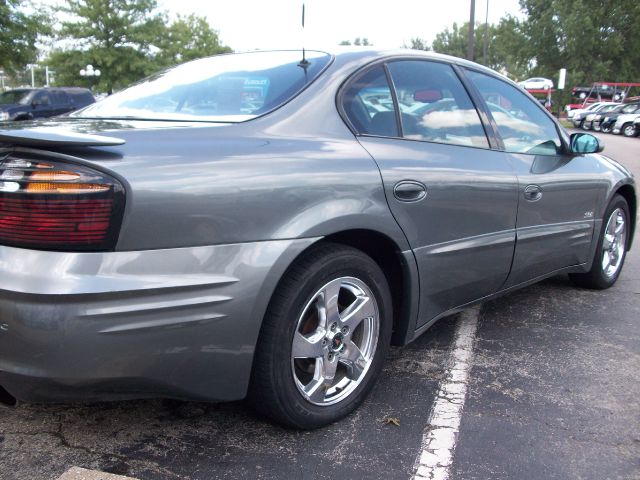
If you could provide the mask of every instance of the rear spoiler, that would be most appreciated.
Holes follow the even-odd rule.
[[[74,132],[64,128],[56,127],[13,129],[2,129],[0,126],[0,146],[50,147],[79,147],[102,146],[115,146],[124,144],[125,140],[117,138],[111,137],[87,134]]]

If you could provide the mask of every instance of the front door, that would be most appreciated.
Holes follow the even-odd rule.
[[[604,194],[606,182],[598,168],[598,163],[593,156],[570,156],[564,153],[558,130],[554,121],[545,113],[543,109],[517,88],[485,73],[468,70],[467,75],[486,101],[504,145],[504,149],[515,169],[519,186],[519,202],[517,222],[517,241],[512,270],[507,286],[516,285],[556,271],[565,267],[588,262],[594,227],[594,217],[598,196]]]

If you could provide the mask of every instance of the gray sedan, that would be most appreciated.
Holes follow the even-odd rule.
[[[296,428],[315,428],[343,418],[365,399],[380,372],[389,346],[410,343],[438,320],[465,307],[561,273],[568,273],[578,286],[603,289],[616,283],[633,237],[637,209],[634,179],[625,168],[602,154],[597,138],[583,133],[568,135],[534,98],[498,73],[464,60],[416,51],[383,52],[363,49],[337,53],[288,51],[230,54],[190,62],[158,74],[63,119],[7,126],[0,132],[0,398],[5,402],[57,402],[153,397],[224,401],[243,399],[274,420]]]

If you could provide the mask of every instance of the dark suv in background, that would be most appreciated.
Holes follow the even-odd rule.
[[[65,87],[63,88],[24,88],[14,89],[0,94],[0,121],[27,120],[50,117],[70,112],[96,102],[90,90],[76,87]]]

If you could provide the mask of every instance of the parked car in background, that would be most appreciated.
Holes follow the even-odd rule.
[[[568,111],[567,114],[567,118],[571,120],[577,115],[580,115],[585,112],[592,112],[601,105],[605,103],[611,103],[609,102],[595,102],[582,107],[584,108],[573,109]]]
[[[554,84],[552,80],[544,78],[538,77],[533,77],[535,78],[530,78],[520,82],[518,82],[518,85],[525,89],[530,90],[548,90],[553,88]]]
[[[580,113],[574,116],[573,119],[574,126],[583,128],[585,130],[591,130],[593,120],[597,114],[601,113],[605,113],[613,110],[622,104],[615,102],[611,103],[604,103],[599,106],[590,112],[586,112]]]
[[[61,87],[59,88],[23,88],[10,90],[0,94],[0,121],[17,121],[51,117],[71,112],[96,102],[90,90],[77,87]]]
[[[635,113],[627,114],[622,114],[617,117],[613,126],[611,133],[616,134],[621,134],[627,137],[633,137],[637,135],[637,131],[634,122],[640,115],[640,110]]]
[[[601,131],[604,133],[611,133],[614,125],[617,119],[620,115],[638,113],[640,113],[640,103],[632,103],[620,106],[612,111],[601,115],[599,119],[597,114],[594,119],[593,126],[594,131]]]
[[[418,338],[437,321],[466,307],[559,274],[567,274],[579,286],[602,290],[616,283],[632,241],[636,218],[635,181],[627,169],[603,155],[599,139],[587,133],[568,134],[532,96],[497,72],[466,60],[414,50],[390,51],[359,49],[335,54],[306,50],[230,54],[193,61],[155,75],[64,118],[24,124],[3,124],[0,134],[0,400],[38,402],[160,397],[214,401],[248,400],[258,411],[292,428],[316,428],[341,419],[363,402],[380,374],[390,345],[404,345]]]
[[[640,116],[636,118],[633,123],[634,123],[635,135],[632,136],[636,136],[636,137],[640,135]]]

